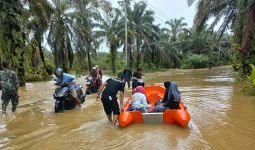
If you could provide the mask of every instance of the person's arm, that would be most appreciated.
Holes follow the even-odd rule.
[[[0,73],[0,90],[2,90],[2,86],[1,75],[1,71]]]
[[[125,86],[123,81],[120,86],[120,91],[119,89],[120,96],[119,94],[120,99],[119,97],[120,105],[120,110],[123,111],[124,110],[123,106],[124,96],[124,88]]]
[[[68,74],[64,73],[62,78],[63,78],[61,82],[61,84],[64,83],[69,83],[74,81],[75,77],[75,76]]]
[[[141,104],[146,107],[150,104],[148,104],[146,96],[144,95],[142,98],[141,103]]]
[[[120,103],[120,109],[122,112],[124,108],[123,108],[124,94],[121,90],[120,92],[120,97],[119,95],[120,99],[119,97]]]
[[[138,78],[142,79],[142,75],[144,74],[140,73],[138,74]]]
[[[60,86],[62,83],[62,79],[58,78],[56,78],[55,81],[55,85]]]
[[[14,73],[13,76],[13,80],[16,86],[17,89],[18,87],[18,78],[16,73]]]
[[[101,68],[99,71],[100,78],[102,78],[103,74]]]
[[[75,80],[75,76],[68,74],[66,74],[69,79],[67,79],[71,82],[73,82]]]
[[[98,101],[100,97],[101,93],[106,85],[107,85],[107,82],[104,82],[100,87],[98,92],[97,95],[96,100]]]
[[[129,79],[130,81],[132,77],[132,73],[131,70],[129,70],[130,74],[129,72]]]

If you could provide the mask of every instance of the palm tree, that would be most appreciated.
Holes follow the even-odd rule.
[[[53,0],[54,5],[55,5],[53,18],[51,20],[48,37],[47,41],[51,48],[53,52],[55,62],[55,66],[63,68],[64,71],[68,71],[72,66],[74,55],[71,43],[72,31],[73,33],[71,26],[72,23],[70,14],[73,13],[69,10],[73,7],[71,7],[71,3],[67,0]]]
[[[149,64],[152,63],[157,65],[157,67],[160,63],[159,59],[160,57],[160,53],[159,44],[158,44],[160,40],[160,34],[159,36],[160,30],[160,29],[159,25],[152,25],[152,29],[153,29],[152,35],[148,37],[149,39],[150,46],[145,49],[146,50],[144,58],[145,58],[144,61],[145,61]]]
[[[159,39],[158,46],[160,55],[159,59],[160,63],[161,64],[165,67],[169,68],[170,67],[179,67],[181,62],[180,51],[179,47],[177,42],[169,42],[170,36],[170,34],[163,28],[162,28],[159,33],[160,41]]]
[[[75,37],[73,41],[75,46],[77,47],[76,50],[77,53],[81,55],[78,56],[80,63],[84,62],[85,58],[87,57],[89,69],[90,71],[92,67],[91,58],[91,53],[95,53],[96,55],[96,50],[98,47],[99,43],[93,34],[93,29],[100,26],[98,22],[100,18],[100,14],[98,10],[99,7],[103,7],[104,5],[108,5],[108,3],[106,2],[91,0],[86,0],[82,1],[79,0],[75,1],[74,6],[76,9],[73,14],[74,19],[73,23],[74,22],[73,26],[75,33]]]
[[[19,79],[19,83],[20,87],[25,85],[25,81],[24,76],[25,76],[24,61],[25,61],[24,56],[25,51],[24,48],[25,44],[26,36],[24,31],[27,23],[25,18],[27,17],[25,14],[25,9],[24,9],[21,1],[14,0],[11,0],[7,1],[1,1],[0,4],[0,26],[1,24],[0,33],[0,42],[1,56],[3,55],[4,56],[6,60],[10,61],[15,69],[17,69],[17,74]]]
[[[185,28],[187,25],[188,24],[183,22],[184,18],[182,17],[179,19],[171,19],[171,20],[166,22],[166,24],[170,26],[170,29],[166,29],[170,35],[171,40],[170,38],[171,43],[172,42],[175,42],[177,40],[177,36],[178,36],[180,32],[184,31],[187,28]]]
[[[120,21],[121,16],[121,12],[119,9],[115,9],[105,17],[101,22],[102,22],[100,26],[99,25],[100,30],[96,30],[94,31],[95,37],[101,38],[105,38],[110,49],[111,56],[111,60],[112,72],[114,73],[116,72],[116,68],[115,64],[116,60],[117,50],[120,46],[120,38],[119,40],[121,30],[123,29],[123,26],[121,26]]]
[[[32,41],[33,46],[34,48],[32,52],[32,55],[36,55],[36,47],[38,47],[39,51],[39,52],[43,66],[46,70],[46,64],[43,50],[42,45],[43,39],[43,35],[47,30],[49,26],[49,22],[53,13],[53,7],[49,1],[47,0],[39,0],[35,1],[33,0],[29,0],[30,18],[32,18],[32,19],[28,25],[34,34],[34,37],[35,41]],[[38,65],[36,64],[34,64],[32,63],[34,67]],[[37,57],[32,57],[32,59],[35,59]]]
[[[223,34],[226,29],[231,25],[231,26],[234,30],[235,36],[237,36],[236,42],[240,45],[240,49],[243,55],[243,64],[246,60],[248,54],[252,44],[254,34],[255,26],[255,1],[253,0],[210,0],[212,1],[206,0],[188,0],[188,4],[191,5],[196,1],[197,1],[197,12],[194,19],[194,29],[198,30],[199,29],[204,25],[208,19],[214,17],[214,21],[211,26],[213,26],[217,24],[221,18],[224,18],[222,23],[216,35],[220,38]]]
[[[136,54],[137,52],[136,59],[136,67],[138,68],[141,62],[141,55],[142,49],[141,51],[142,45],[143,44],[144,44],[148,46],[149,49],[150,47],[150,41],[149,37],[151,37],[154,31],[153,32],[153,28],[156,27],[153,25],[154,19],[154,12],[151,10],[146,10],[147,6],[147,5],[145,2],[141,1],[139,2],[134,4],[133,9],[130,13],[129,11],[129,27],[135,34],[135,40],[134,38],[136,45]]]

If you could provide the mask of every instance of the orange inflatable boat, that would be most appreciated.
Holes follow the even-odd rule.
[[[183,127],[187,126],[188,123],[190,119],[190,116],[186,108],[183,103],[184,102],[180,102],[179,107],[178,109],[168,109],[163,112],[147,113],[142,113],[139,111],[127,111],[130,106],[130,99],[124,106],[124,111],[120,113],[119,120],[119,126],[123,128],[131,124],[136,123],[161,123],[170,124],[174,123],[179,125]],[[146,96],[150,104],[155,104],[156,100],[163,99],[165,91],[164,87],[160,85],[151,85],[146,87],[145,86],[145,90]]]

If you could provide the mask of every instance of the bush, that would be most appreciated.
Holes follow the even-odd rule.
[[[255,87],[252,82],[248,79],[244,79],[242,78],[241,84],[242,82],[241,86],[242,84],[242,90],[245,95],[249,95],[250,96],[255,95]]]
[[[189,55],[183,62],[181,66],[181,68],[185,69],[189,69],[204,68],[208,66],[209,60],[208,56],[206,56],[202,54],[201,55],[195,54],[191,54],[193,55]]]
[[[255,86],[255,66],[252,64],[250,64],[251,70],[252,68],[251,73],[248,77],[248,78],[252,84],[254,88]]]
[[[143,71],[146,72],[151,72],[159,70],[160,68],[155,65],[157,64],[151,63],[148,64],[147,62],[145,65],[144,63],[144,67]]]
[[[246,95],[251,96],[255,95],[255,66],[251,64],[250,65],[252,70],[250,75],[247,75],[243,74],[243,72],[239,70],[243,70],[241,69],[237,70],[239,71],[239,76],[237,78],[238,82],[239,80],[241,84],[242,92]],[[241,66],[240,68],[242,68]]]
[[[232,66],[234,70],[235,71],[241,70],[239,69],[242,68],[242,64],[240,63],[234,63],[236,64],[232,64]]]
[[[51,77],[48,72],[44,70],[46,69],[43,69],[42,65],[41,67],[35,68],[33,67],[28,70],[25,74],[25,80],[30,82],[35,81],[41,81],[50,80],[51,78]]]

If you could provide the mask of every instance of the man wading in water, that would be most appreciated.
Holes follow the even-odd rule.
[[[15,112],[17,107],[19,103],[18,88],[18,79],[16,73],[12,70],[10,68],[9,62],[5,61],[1,64],[3,65],[3,69],[4,70],[0,71],[0,91],[2,88],[2,94],[1,98],[2,102],[2,114],[6,114],[6,109],[10,100],[11,100],[12,104],[12,112]]]
[[[103,104],[104,110],[108,118],[108,120],[113,124],[111,125],[115,125],[118,119],[118,117],[120,113],[120,109],[123,109],[124,90],[124,82],[120,81],[120,79],[114,79],[110,78],[104,82],[99,89],[99,91],[97,95],[97,102],[100,97],[102,91],[101,100]],[[120,107],[117,100],[118,99],[116,95],[117,95],[118,91],[120,94],[120,99],[119,97],[120,105]],[[112,118],[112,112],[114,115],[113,121]]]

